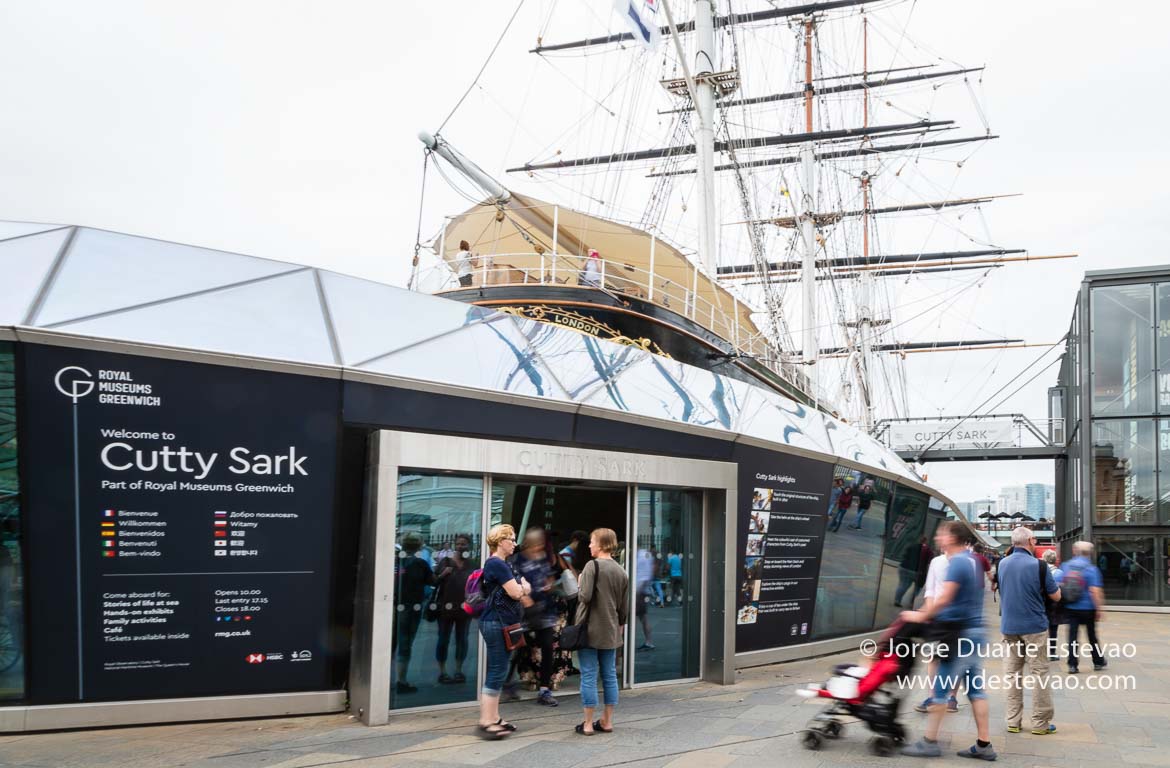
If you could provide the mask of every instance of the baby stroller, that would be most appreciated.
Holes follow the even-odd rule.
[[[905,728],[897,721],[901,701],[891,683],[912,671],[916,655],[906,649],[915,649],[914,640],[919,634],[922,625],[909,625],[899,619],[887,629],[879,641],[875,661],[869,668],[851,665],[835,665],[832,676],[824,685],[812,684],[806,689],[799,690],[797,694],[809,698],[827,698],[832,701],[810,720],[802,738],[803,747],[812,750],[820,749],[826,739],[837,739],[843,734],[845,722],[841,718],[854,718],[866,724],[875,735],[869,745],[875,755],[890,756],[906,738]]]

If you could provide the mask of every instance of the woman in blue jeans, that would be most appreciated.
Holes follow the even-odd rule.
[[[621,646],[628,615],[628,577],[624,568],[614,561],[612,555],[618,545],[616,534],[611,528],[597,528],[590,536],[589,550],[594,559],[583,568],[579,580],[578,604],[575,624],[587,623],[587,647],[578,651],[580,671],[580,686],[584,715],[583,722],[574,728],[578,734],[590,736],[599,731],[607,733],[613,731],[613,714],[618,698],[618,687],[616,669],[616,650]],[[600,719],[593,720],[598,701],[597,679],[600,674],[605,698],[604,713]]]
[[[478,625],[486,646],[486,673],[480,699],[479,731],[484,738],[495,739],[504,738],[516,730],[516,726],[500,718],[499,707],[500,692],[509,669],[510,655],[505,646],[503,628],[523,620],[523,606],[533,604],[528,596],[530,586],[514,574],[506,560],[516,549],[516,535],[513,526],[502,524],[492,528],[487,537],[490,556],[484,564],[480,589],[486,597]]]

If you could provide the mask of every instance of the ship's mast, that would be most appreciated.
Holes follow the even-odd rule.
[[[818,352],[817,339],[817,319],[815,271],[816,261],[815,216],[815,158],[813,141],[808,141],[802,146],[800,157],[803,178],[801,203],[800,226],[803,243],[802,273],[803,339],[803,362],[807,365],[815,364]],[[813,72],[812,41],[814,26],[813,18],[809,16],[803,21],[805,65],[805,131],[810,135],[813,131]]]
[[[696,89],[696,110],[698,121],[696,136],[699,190],[699,260],[710,275],[714,275],[718,263],[717,252],[717,235],[715,193],[715,149],[714,112],[716,93],[711,77],[715,70],[715,42],[712,0],[695,0],[695,31],[694,78]]]
[[[860,274],[858,288],[858,307],[857,330],[859,353],[857,360],[857,371],[859,379],[860,413],[861,425],[865,432],[871,433],[874,425],[874,407],[872,386],[871,365],[873,354],[871,332],[874,321],[875,277],[873,272],[866,271]],[[863,169],[860,182],[862,194],[863,258],[867,264],[870,256],[869,228],[870,192],[869,155],[864,155]],[[862,81],[868,83],[868,21],[863,12],[863,56]],[[864,88],[863,93],[863,129],[869,126],[869,88]],[[863,139],[864,147],[868,140]]]

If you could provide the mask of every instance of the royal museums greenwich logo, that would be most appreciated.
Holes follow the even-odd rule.
[[[83,397],[90,394],[96,386],[92,374],[85,369],[78,366],[68,366],[59,370],[54,377],[54,381],[57,391],[71,399],[75,405]]]
[[[137,382],[130,371],[120,370],[98,370],[96,376],[86,369],[79,366],[67,366],[59,369],[54,377],[55,388],[63,395],[71,399],[75,407],[80,399],[97,390],[100,404],[151,407],[161,406],[162,398],[155,395],[151,384]]]

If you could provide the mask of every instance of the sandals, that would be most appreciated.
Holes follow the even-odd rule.
[[[595,731],[585,731],[584,729],[585,723],[583,722],[575,726],[575,732],[580,735],[587,736],[591,736],[595,735]]]
[[[500,718],[496,722],[491,725],[496,726],[501,728],[510,733],[514,732],[518,729],[515,725]]]
[[[607,734],[613,732],[613,728],[605,728],[602,726],[602,722],[599,718],[598,720],[594,721],[593,726],[595,732],[605,733]]]
[[[512,731],[496,723],[488,725],[479,725],[478,730],[480,738],[487,740],[499,740],[505,738],[510,735]]]

